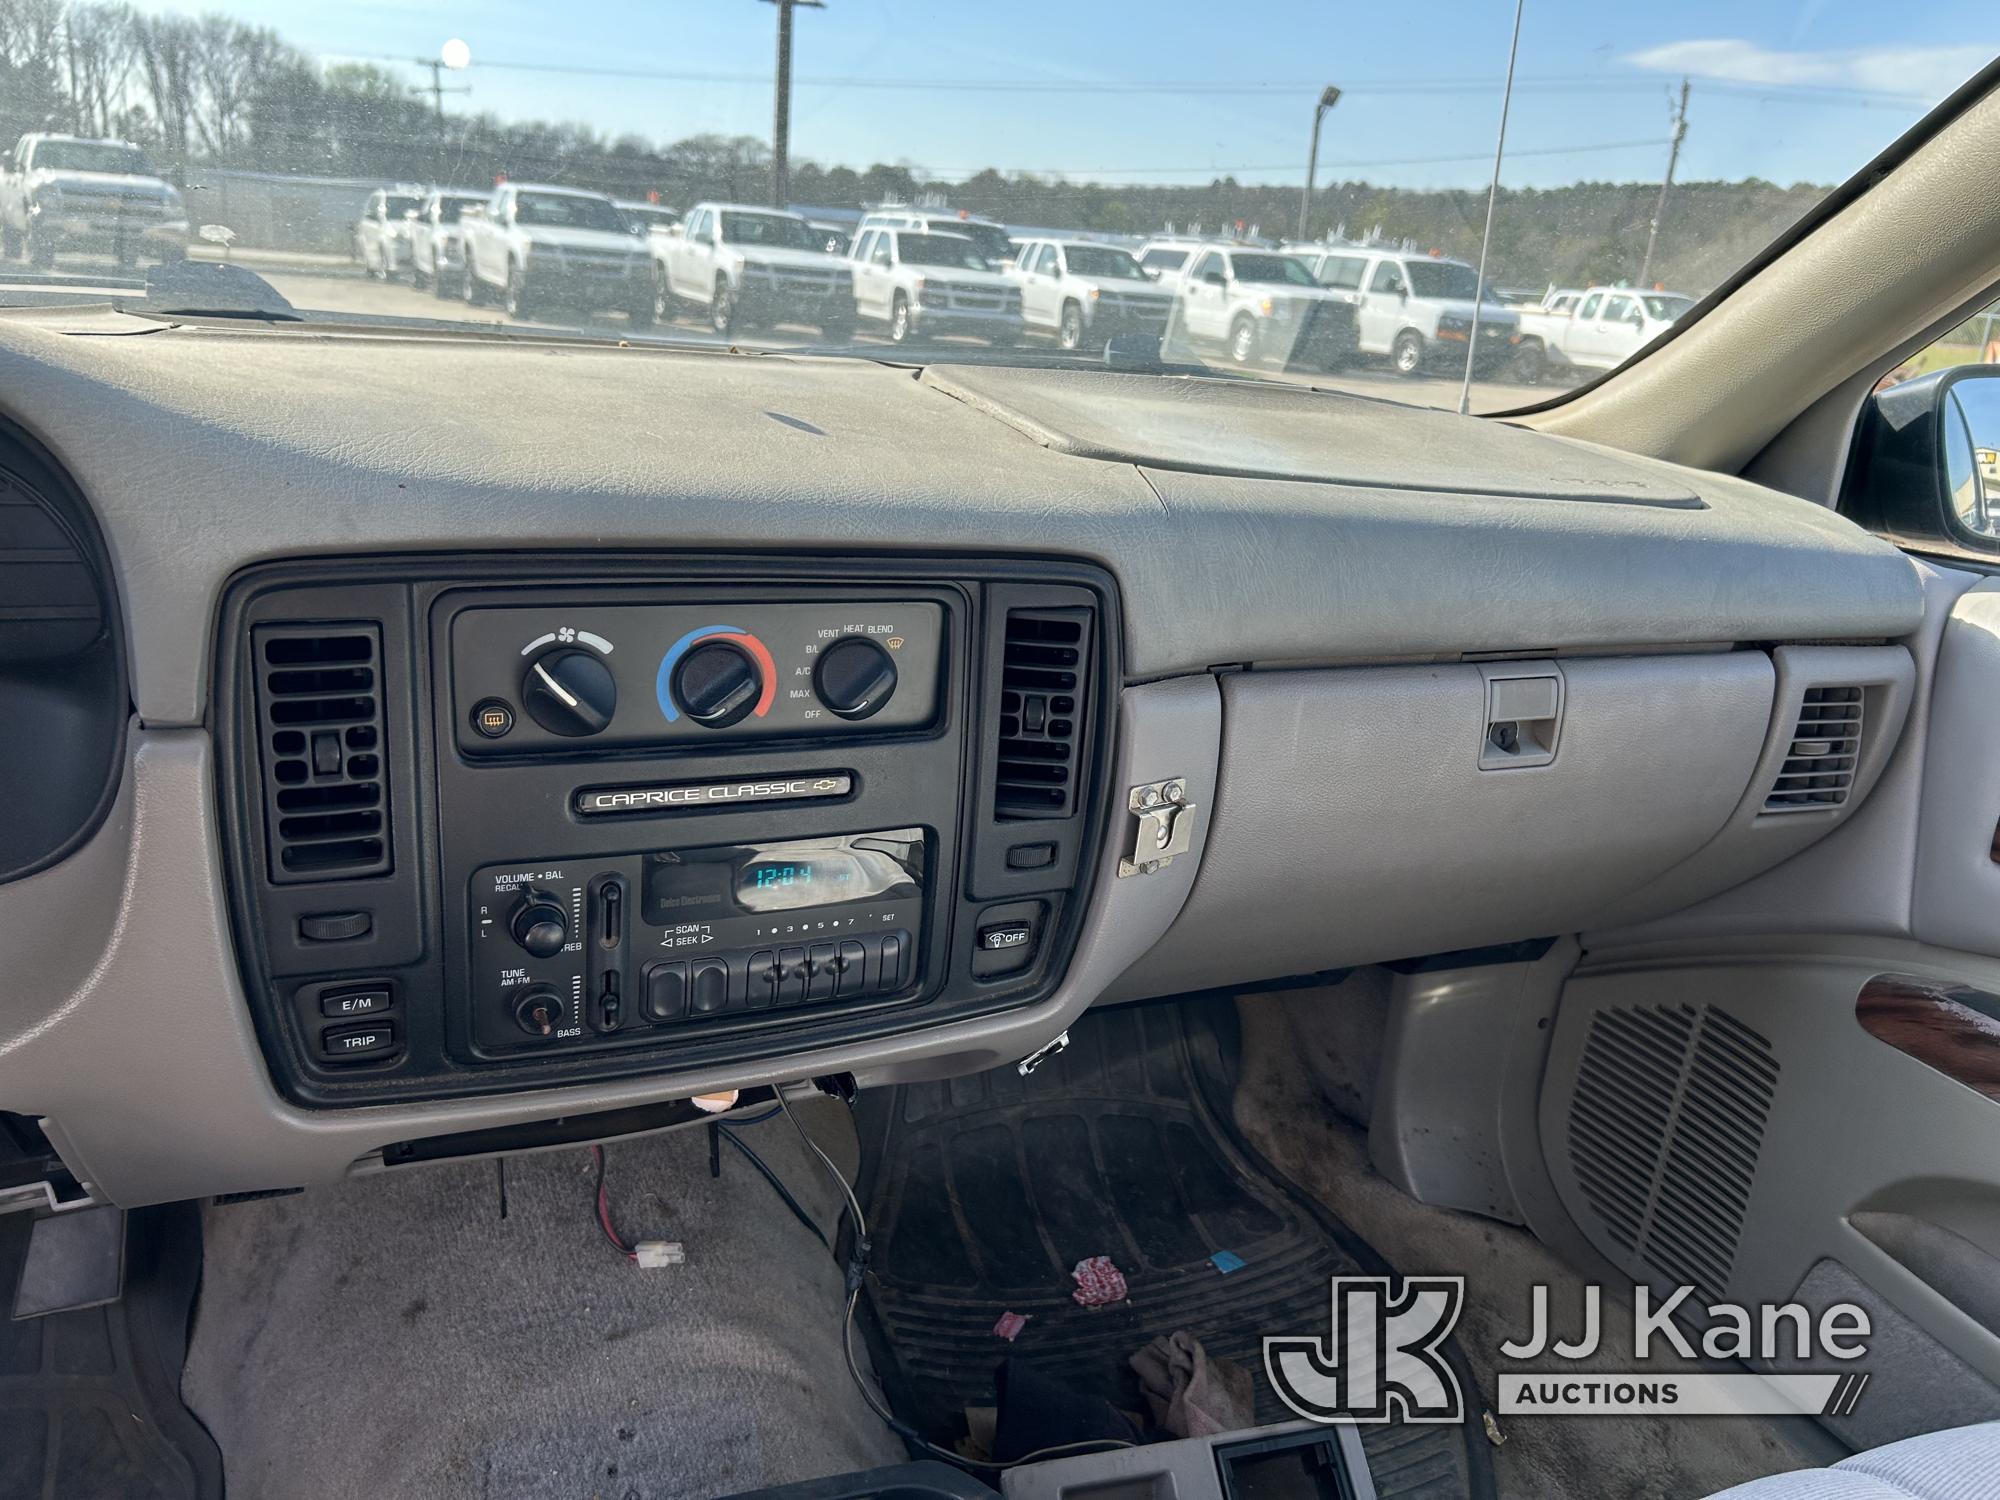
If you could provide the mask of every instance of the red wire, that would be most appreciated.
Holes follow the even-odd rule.
[[[599,1177],[596,1195],[596,1207],[599,1223],[608,1240],[629,1259],[636,1260],[636,1252],[626,1246],[613,1227],[609,1214],[607,1190],[603,1175],[604,1167],[602,1147],[593,1145],[591,1149]]]

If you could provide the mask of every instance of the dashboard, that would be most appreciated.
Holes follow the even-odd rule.
[[[95,658],[52,658],[41,680],[93,684],[59,759],[13,744],[66,822],[0,891],[0,923],[19,953],[0,998],[0,1109],[33,1118],[90,1189],[123,1205],[332,1180],[356,1170],[668,1124],[696,1094],[817,1078],[836,1088],[965,1075],[1029,1057],[1091,1005],[1541,939],[1684,909],[1820,840],[1862,806],[1903,734],[1925,591],[1909,559],[1823,509],[1747,483],[1498,425],[1287,386],[1062,370],[925,367],[470,339],[171,327],[82,308],[0,320],[1,469],[41,462],[101,614]]]

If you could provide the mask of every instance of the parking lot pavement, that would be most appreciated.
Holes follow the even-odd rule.
[[[262,265],[256,269],[295,306],[330,312],[554,329],[575,328],[575,323],[516,322],[495,305],[470,306],[456,297],[441,299],[403,283],[384,284],[363,276],[358,268],[316,267],[309,271]],[[1326,374],[1262,369],[1254,373],[1267,378],[1405,403],[1455,409],[1460,391],[1457,379],[1400,377],[1387,370],[1363,367]],[[1472,388],[1473,411],[1504,411],[1545,399],[1550,389],[1476,380]],[[813,330],[781,328],[738,341],[747,347],[812,350],[820,343]],[[650,330],[652,334],[705,344],[719,344],[723,341],[701,324],[688,320]],[[605,314],[584,324],[593,334],[621,334],[631,331],[623,314]],[[923,352],[948,356],[952,347],[979,348],[978,341],[945,339]],[[855,341],[891,349],[885,340],[863,332]]]

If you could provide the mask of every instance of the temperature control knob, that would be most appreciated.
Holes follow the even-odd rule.
[[[725,640],[713,639],[694,646],[677,664],[672,675],[671,690],[677,705],[695,722],[711,729],[734,725],[753,709],[765,688],[762,670],[749,653]]]
[[[617,700],[617,686],[609,669],[597,652],[578,647],[559,647],[542,654],[531,663],[523,677],[522,698],[529,715],[546,730],[567,737],[583,737],[599,733],[609,725]]]
[[[841,719],[863,720],[882,709],[896,689],[897,673],[893,658],[880,644],[868,638],[855,636],[841,639],[820,654],[814,673],[815,692],[823,705]]]
[[[510,918],[509,929],[515,941],[534,958],[549,958],[560,952],[569,939],[568,914],[555,896],[539,890],[526,892]]]

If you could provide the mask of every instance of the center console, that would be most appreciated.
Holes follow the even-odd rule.
[[[1104,787],[1118,671],[1116,598],[1103,574],[1077,564],[968,560],[427,557],[276,565],[240,577],[226,597],[217,674],[218,767],[244,976],[273,1078],[294,1101],[323,1107],[571,1083],[680,1065],[765,1059],[1044,999],[1066,965],[1106,817]]]

